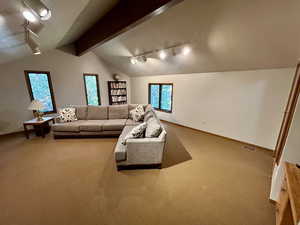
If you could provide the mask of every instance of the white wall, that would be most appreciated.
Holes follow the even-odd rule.
[[[22,121],[32,118],[32,112],[28,111],[27,108],[30,103],[30,99],[25,80],[24,70],[35,70],[50,71],[57,108],[61,107],[68,104],[86,104],[83,79],[83,73],[95,73],[99,75],[99,81],[101,100],[102,105],[108,105],[108,88],[107,81],[112,79],[113,70],[108,68],[94,53],[85,54],[84,56],[78,57],[68,53],[72,49],[65,49],[64,51],[60,50],[51,50],[39,56],[33,56],[11,63],[0,65],[0,134],[4,134],[22,130]],[[123,74],[120,74],[123,80],[128,80],[129,95],[128,97],[130,103],[130,81],[129,77]]]
[[[299,137],[300,131],[300,106],[299,101],[298,101],[296,110],[293,119],[292,123],[284,149],[279,166],[275,167],[273,172],[272,183],[270,198],[274,200],[278,200],[279,195],[282,183],[284,176],[284,162],[296,163],[300,164],[300,141]]]
[[[148,100],[148,83],[153,82],[168,82],[173,83],[174,87],[173,94],[173,113],[170,114],[166,113],[158,112],[161,119],[209,132],[256,145],[271,149],[275,148],[276,141],[279,131],[293,75],[295,70],[292,67],[287,69],[279,69],[265,70],[207,73],[153,76],[149,77],[135,77],[131,78],[132,93],[132,103],[146,103]]]

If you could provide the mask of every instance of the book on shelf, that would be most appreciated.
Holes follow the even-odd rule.
[[[112,96],[112,102],[116,102],[127,101],[127,97],[125,96]]]
[[[122,88],[126,88],[126,82],[112,82],[110,83],[111,87],[111,88],[115,89]]]
[[[112,89],[111,91],[111,95],[126,95],[127,94],[126,89]]]

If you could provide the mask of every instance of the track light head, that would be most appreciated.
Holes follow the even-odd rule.
[[[139,62],[140,63],[146,63],[147,61],[147,57],[144,55],[139,56],[131,57],[130,60],[131,64],[135,64]]]
[[[136,64],[137,63],[137,59],[135,57],[131,57],[130,60],[131,64]]]
[[[187,46],[185,46],[182,51],[183,55],[187,55],[191,52],[191,48]]]
[[[23,0],[23,3],[26,9],[23,13],[23,15],[28,21],[33,22],[36,20],[31,20],[29,19],[35,17],[35,19],[38,18],[42,20],[46,20],[50,19],[51,15],[51,11],[42,1],[38,0]],[[25,12],[25,16],[24,14]]]
[[[159,58],[163,60],[167,57],[167,53],[163,50],[162,49],[159,53]]]
[[[22,14],[23,14],[24,18],[30,22],[36,22],[37,20],[37,19],[33,13],[29,10],[24,10]]]
[[[147,57],[143,55],[139,57],[138,56],[138,61],[142,63],[148,62],[147,61]]]
[[[47,9],[42,9],[39,14],[42,21],[43,19],[44,21],[50,19],[52,14],[51,15],[51,10]]]

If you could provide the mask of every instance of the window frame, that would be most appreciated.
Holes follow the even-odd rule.
[[[151,104],[151,85],[159,85],[159,108],[153,107],[155,110],[168,113],[172,113],[173,109],[173,87],[174,87],[173,83],[148,83],[148,103]],[[172,86],[171,97],[171,110],[169,110],[161,109],[161,105],[162,91],[162,85],[168,85]]]
[[[51,71],[47,71],[29,70],[25,70],[24,73],[28,91],[29,93],[30,100],[33,101],[34,99],[34,98],[30,81],[29,76],[30,73],[41,74],[46,74],[47,76],[48,84],[50,92],[51,99],[52,103],[53,109],[52,111],[43,112],[44,114],[48,114],[57,113],[56,103],[55,100],[53,88],[50,72]]]
[[[92,73],[84,73],[83,76],[84,83],[84,87],[86,99],[86,104],[89,105],[88,102],[88,98],[87,89],[85,77],[88,76],[95,76],[96,78],[97,91],[98,101],[98,106],[101,106],[101,102],[100,93],[99,83],[98,74]]]

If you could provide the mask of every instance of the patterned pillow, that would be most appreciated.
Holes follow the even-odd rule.
[[[77,120],[76,113],[75,114],[76,109],[74,108],[62,108],[64,109],[59,109],[59,117],[60,121],[64,123],[65,122],[70,122],[75,121]]]
[[[147,123],[144,122],[144,123],[138,125],[133,128],[125,137],[122,141],[122,144],[125,145],[127,140],[129,139],[142,138],[144,137],[144,133],[147,127]]]
[[[147,123],[147,129],[146,127],[145,137],[148,138],[154,138],[159,136],[162,131],[162,128],[158,121],[154,118],[150,118]]]
[[[145,112],[144,113],[144,109],[142,105],[138,105],[136,108],[130,111],[130,114],[132,118],[135,122],[139,122],[139,121],[143,120]]]

